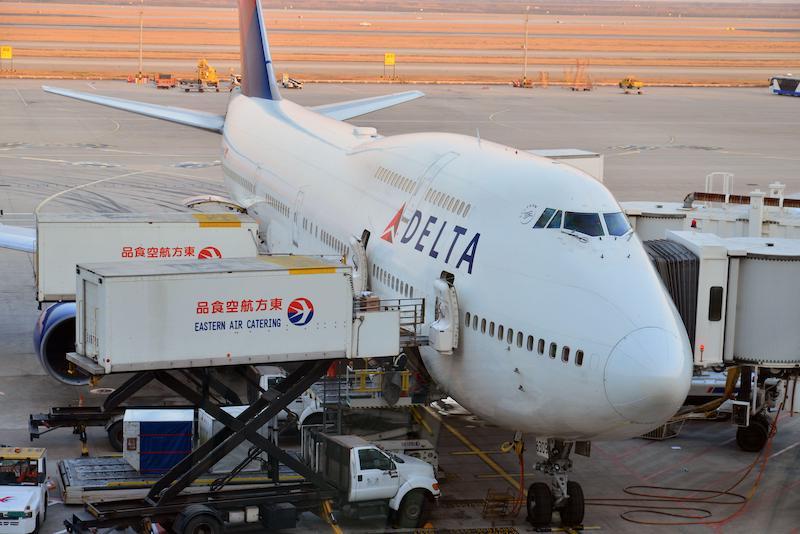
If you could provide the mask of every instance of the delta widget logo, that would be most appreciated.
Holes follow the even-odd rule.
[[[311,321],[314,315],[314,307],[311,301],[307,298],[296,298],[288,305],[288,318],[291,323],[297,326],[305,326]]]

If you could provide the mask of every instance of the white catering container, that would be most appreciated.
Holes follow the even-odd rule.
[[[194,440],[194,409],[127,409],[123,418],[123,458],[135,469],[144,475],[156,475],[165,473],[192,452]]]
[[[353,309],[351,269],[345,265],[307,256],[262,256],[251,259],[233,259],[198,262],[122,262],[78,266],[77,285],[76,351],[79,364],[96,374],[162,369],[346,358],[351,357]]]
[[[229,473],[243,461],[247,456],[252,444],[246,440],[213,466],[210,470],[211,473]],[[200,409],[198,412],[198,429],[197,427],[198,447],[209,441],[213,435],[225,427],[222,423],[218,421],[204,410]],[[237,417],[249,406],[229,406],[221,409],[233,417]],[[257,471],[261,469],[261,463],[257,460],[250,463],[242,471]],[[257,432],[266,438],[268,437],[268,424],[266,424]],[[262,457],[266,458],[266,453],[262,453]]]
[[[37,252],[36,257],[37,301],[75,300],[75,268],[77,264],[117,261],[129,262],[171,259],[203,259],[245,257],[257,256],[257,223],[248,216],[231,213],[185,213],[146,214],[122,213],[40,214],[37,219]]]

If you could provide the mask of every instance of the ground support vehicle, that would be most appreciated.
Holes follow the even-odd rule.
[[[301,448],[303,460],[339,490],[342,511],[347,515],[359,518],[374,515],[385,516],[388,511],[395,525],[401,528],[417,528],[422,526],[426,504],[439,497],[440,491],[432,466],[426,462],[406,455],[387,452],[357,436],[335,436],[326,434],[314,428],[306,428],[303,432]]]
[[[198,60],[197,69],[197,73],[195,78],[191,80],[180,80],[181,87],[187,92],[191,90],[196,90],[200,92],[212,89],[220,93],[220,82],[215,68],[210,65],[205,58]]]
[[[26,448],[0,447],[0,518],[0,532],[7,534],[23,534],[38,533],[47,516],[48,495],[46,482],[47,478],[46,449],[40,448]]]
[[[299,80],[290,77],[285,72],[282,77],[281,84],[282,87],[290,89],[303,89],[303,82]]]
[[[641,81],[632,76],[627,76],[618,83],[619,87],[623,89],[625,94],[629,94],[633,92],[638,94],[642,94],[642,90],[644,85]]]
[[[177,81],[172,73],[157,73],[155,78],[156,88],[159,89],[169,89],[173,88],[177,85]]]

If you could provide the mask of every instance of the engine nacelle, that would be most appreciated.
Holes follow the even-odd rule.
[[[70,385],[84,385],[89,382],[89,378],[71,365],[66,358],[66,354],[75,350],[76,327],[75,323],[76,313],[76,306],[74,302],[63,302],[51,306],[42,312],[34,330],[34,347],[44,369],[53,377],[63,383]]]

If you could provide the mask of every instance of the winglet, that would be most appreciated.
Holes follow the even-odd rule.
[[[242,87],[241,85],[242,94],[252,97],[274,100],[281,100],[273,68],[264,20],[261,0],[239,0],[239,11]]]

